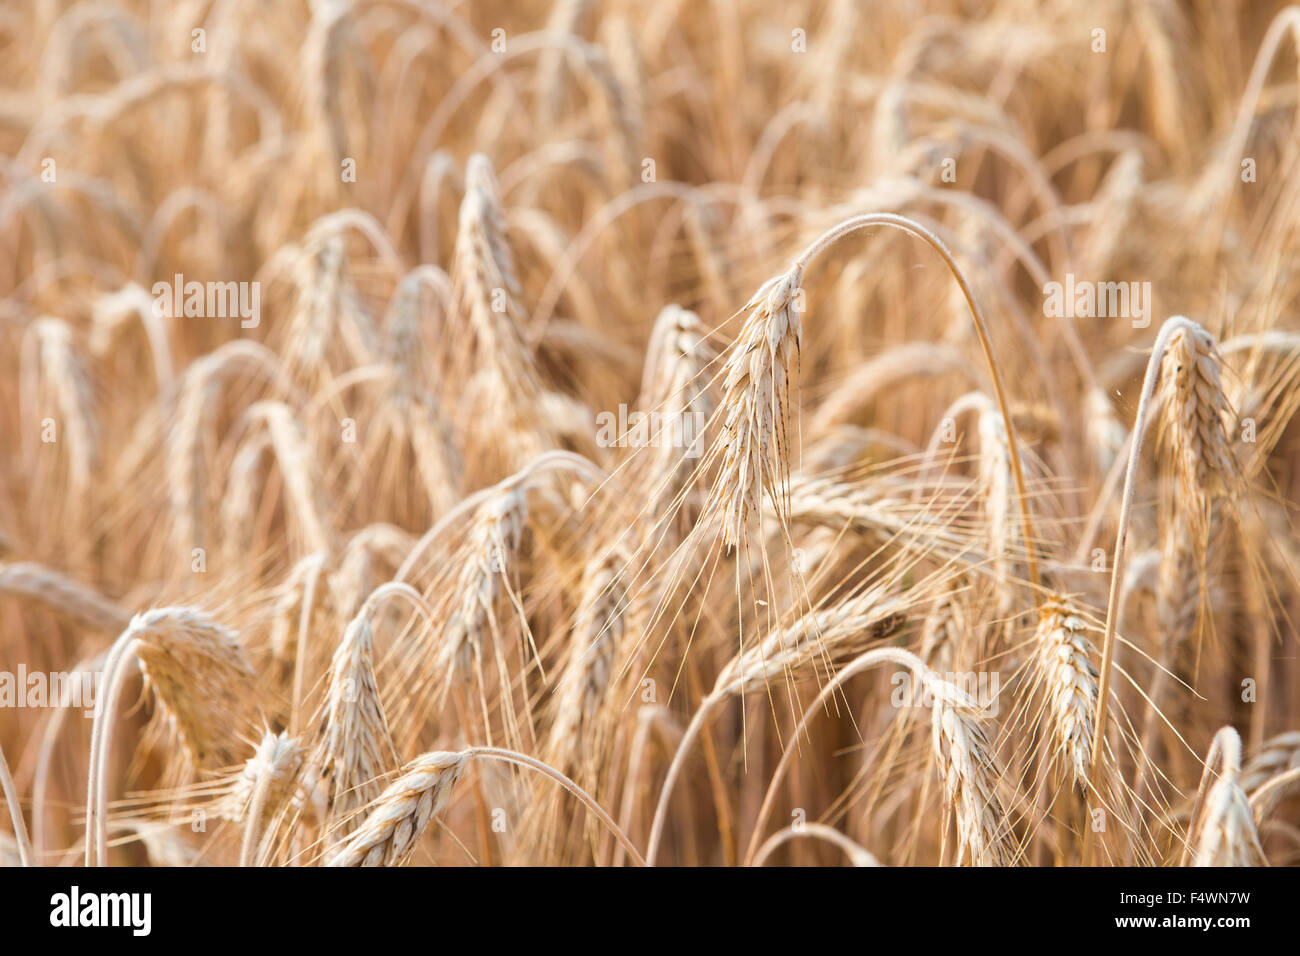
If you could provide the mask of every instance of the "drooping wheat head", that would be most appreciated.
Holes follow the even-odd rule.
[[[433,752],[422,755],[406,765],[401,775],[368,806],[364,820],[350,838],[327,857],[325,865],[335,867],[400,866],[410,858],[431,821],[446,805],[466,763],[466,757],[461,753]]]
[[[760,510],[765,495],[781,517],[786,513],[791,451],[794,442],[792,392],[797,385],[798,363],[801,336],[801,269],[796,269],[765,281],[744,308],[748,313],[737,340],[731,345],[723,369],[723,395],[720,406],[721,428],[715,446],[721,453],[720,470],[713,489],[712,511],[721,528],[722,544],[730,550],[745,542],[750,514]]]

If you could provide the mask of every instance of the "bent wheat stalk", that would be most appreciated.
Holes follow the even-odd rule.
[[[0,563],[0,594],[17,596],[41,603],[56,613],[72,618],[95,629],[119,633],[129,622],[130,615],[103,595],[54,570],[35,563]]]
[[[18,793],[2,750],[0,750],[0,789],[9,807],[20,859],[24,868],[36,865],[21,809]]]
[[[866,652],[845,665],[820,691],[818,695],[807,708],[794,730],[768,783],[763,800],[753,825],[751,839],[745,855],[744,866],[756,866],[759,854],[758,841],[774,803],[778,785],[785,775],[795,750],[795,744],[805,732],[808,723],[835,691],[850,678],[880,664],[890,663],[909,668],[916,679],[924,681],[931,672],[925,662],[911,652],[893,648],[878,648]]]
[[[879,599],[879,592],[869,591],[853,601],[822,611],[805,615],[793,624],[788,635],[779,627],[756,646],[733,657],[719,674],[714,687],[704,698],[683,734],[660,792],[646,854],[647,864],[654,865],[666,821],[670,798],[692,744],[702,731],[710,714],[733,695],[743,696],[750,687],[766,684],[766,680],[786,674],[808,673],[820,663],[832,662],[862,648],[867,642],[893,633],[903,620],[896,610],[900,602]],[[861,613],[845,615],[845,608],[859,605]]]
[[[796,828],[793,824],[773,834],[757,852],[750,866],[757,867],[762,866],[771,853],[780,846],[794,838],[805,837],[823,840],[836,846],[846,854],[853,865],[857,867],[878,867],[882,865],[873,854],[834,828],[821,823],[806,823]]]
[[[584,790],[564,774],[537,759],[524,754],[500,748],[486,747],[472,747],[463,752],[467,757],[479,757],[494,759],[532,769],[552,779],[571,793],[609,830],[638,866],[647,866],[647,862],[621,829],[604,809]]]
[[[1036,589],[1041,584],[1029,498],[1021,464],[1020,445],[1004,387],[1000,367],[995,355],[984,314],[955,258],[941,239],[918,221],[892,213],[867,213],[852,217],[831,228],[812,242],[795,260],[790,274],[799,276],[814,259],[840,239],[861,229],[876,226],[890,226],[924,241],[940,255],[956,281],[969,309],[985,360],[988,365],[998,408],[1005,424],[1006,438],[1026,542],[1026,561],[1030,580]]]
[[[1137,474],[1151,403],[1157,387],[1165,354],[1179,334],[1201,341],[1208,333],[1198,324],[1183,316],[1173,316],[1163,324],[1157,336],[1146,370],[1133,429],[1111,568],[1111,577],[1100,670],[1100,677],[1088,780],[1094,784],[1104,747],[1108,701],[1112,666],[1121,608],[1120,601],[1125,568],[1127,535],[1134,499]],[[1180,457],[1180,477],[1190,480],[1201,472],[1200,466],[1185,457]],[[1200,414],[1193,414],[1192,421],[1200,421]]]

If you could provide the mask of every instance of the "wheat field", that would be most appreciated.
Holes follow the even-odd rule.
[[[1300,860],[1300,537],[1300,320],[1300,7],[1241,0],[881,0],[604,0],[177,0],[17,0],[0,13],[0,863],[53,866],[830,866],[1290,865]]]

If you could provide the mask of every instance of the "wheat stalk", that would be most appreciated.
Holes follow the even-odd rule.
[[[833,666],[835,660],[850,656],[870,642],[888,636],[901,626],[900,604],[873,590],[827,610],[813,612],[800,618],[788,630],[776,629],[754,647],[731,658],[719,673],[714,686],[694,714],[675,753],[660,793],[646,855],[647,863],[654,865],[667,817],[669,800],[691,744],[703,729],[708,716],[724,701],[775,678],[786,677],[792,680],[815,670],[818,664]]]
[[[1095,779],[1104,745],[1110,680],[1120,609],[1119,600],[1125,575],[1126,539],[1135,492],[1137,470],[1151,402],[1163,375],[1173,379],[1164,384],[1166,431],[1175,451],[1180,484],[1192,505],[1185,511],[1193,526],[1208,531],[1208,514],[1202,511],[1208,500],[1203,483],[1210,480],[1231,483],[1230,457],[1219,416],[1226,401],[1217,390],[1218,366],[1213,341],[1201,326],[1183,316],[1173,316],[1160,328],[1147,366],[1133,429],[1113,556],[1093,742],[1090,779]],[[1204,469],[1194,458],[1191,448],[1210,457]],[[1165,354],[1176,345],[1175,358],[1166,366]]]
[[[114,603],[97,592],[54,570],[32,562],[0,563],[0,593],[17,596],[39,602],[55,612],[75,619],[98,630],[116,632],[121,630],[128,624],[129,614]]]
[[[2,749],[0,749],[0,790],[8,806],[14,830],[14,838],[20,864],[25,867],[34,866],[36,862],[23,818],[19,796]]]
[[[880,862],[866,849],[831,827],[816,823],[805,823],[797,828],[793,825],[776,832],[758,849],[750,866],[759,867],[780,846],[792,839],[803,837],[823,840],[841,849],[854,867],[876,867],[881,866]]]

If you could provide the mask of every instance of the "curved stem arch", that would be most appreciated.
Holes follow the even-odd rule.
[[[925,242],[941,256],[958,284],[969,308],[985,359],[989,367],[999,411],[1004,420],[1026,547],[1026,558],[1030,580],[1037,590],[1041,582],[1026,484],[1022,468],[1018,437],[1011,417],[1000,370],[994,354],[985,318],[967,280],[944,242],[930,230],[909,217],[891,213],[864,213],[850,218],[829,229],[810,244],[793,263],[792,271],[801,272],[819,255],[840,239],[862,229],[875,226],[893,227]]]

